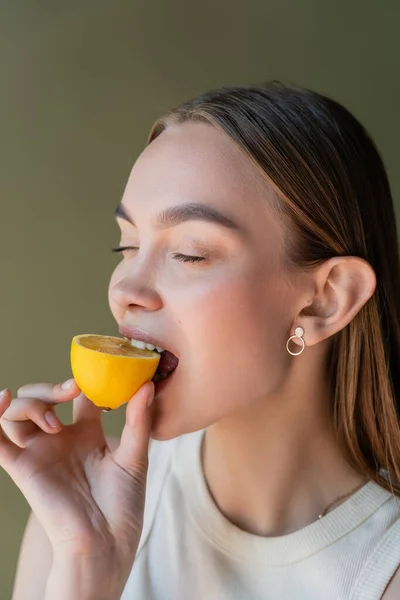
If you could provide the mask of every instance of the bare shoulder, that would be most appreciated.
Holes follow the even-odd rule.
[[[400,596],[400,564],[391,580],[384,593],[381,600],[399,600]]]

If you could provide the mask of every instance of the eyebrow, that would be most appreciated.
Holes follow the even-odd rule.
[[[216,209],[204,204],[198,203],[188,203],[167,208],[156,216],[156,226],[163,228],[173,227],[187,221],[198,220],[214,223],[236,232],[244,234],[243,228],[229,217],[223,214]],[[115,217],[120,218],[135,226],[133,219],[128,214],[125,208],[121,202],[117,207],[115,211]]]

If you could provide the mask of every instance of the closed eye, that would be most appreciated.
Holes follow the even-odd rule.
[[[177,260],[178,260],[182,262],[190,262],[192,263],[205,261],[206,257],[185,255],[180,253],[176,253],[172,256]],[[118,253],[126,251],[135,251],[139,249],[138,247],[125,247],[121,246],[121,247],[112,248],[112,252],[116,252]]]
[[[139,249],[138,247],[130,247],[118,246],[120,247],[111,248],[112,252],[116,252],[116,253],[120,252],[129,251],[135,251]]]
[[[195,256],[186,255],[178,253],[176,253],[175,255],[174,253],[174,258],[183,262],[192,262],[192,263],[205,261],[206,259],[205,257]]]

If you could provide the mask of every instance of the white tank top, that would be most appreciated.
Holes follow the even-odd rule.
[[[121,599],[122,600],[379,600],[400,562],[400,501],[371,480],[345,502],[319,520],[296,532],[278,537],[263,537],[245,532],[228,521],[217,507],[209,493],[202,471],[200,452],[204,429],[166,442],[151,440],[149,454],[149,467],[143,532],[135,561]]]

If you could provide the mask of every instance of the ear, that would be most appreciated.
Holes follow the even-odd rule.
[[[293,330],[298,326],[302,326],[305,332],[303,338],[307,346],[312,346],[330,337],[347,326],[373,294],[376,288],[376,275],[370,264],[365,260],[358,257],[347,256],[343,257],[335,257],[326,261],[316,270],[311,273],[314,290],[313,298],[308,300],[307,305],[302,307],[294,324]]]

